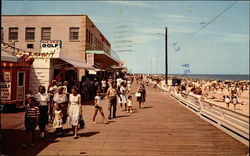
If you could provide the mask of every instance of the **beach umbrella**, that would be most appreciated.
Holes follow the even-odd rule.
[[[231,80],[225,80],[224,83],[227,84],[231,82]]]
[[[238,81],[241,83],[248,82],[244,80],[240,80],[242,81]]]

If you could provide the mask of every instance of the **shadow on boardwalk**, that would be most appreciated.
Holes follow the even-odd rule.
[[[1,149],[0,153],[5,155],[5,154],[9,156],[14,155],[23,155],[27,156],[32,155],[36,155],[38,154],[44,149],[51,144],[60,142],[54,134],[53,132],[48,132],[45,139],[41,139],[37,137],[36,136],[36,141],[34,146],[29,146],[28,148],[24,149],[22,145],[23,143],[24,145],[25,135],[25,130],[5,129],[1,131],[2,140],[1,141]],[[91,137],[91,136],[99,134],[101,132],[95,131],[91,131],[93,132],[79,133],[79,140],[83,137]],[[67,128],[63,130],[63,135],[58,138],[71,137],[73,136],[71,129],[71,128]],[[36,135],[39,134],[39,131],[36,131]]]
[[[25,130],[6,129],[3,130],[1,130],[2,140],[1,145],[2,147],[1,152],[2,154],[11,155],[36,155],[45,148],[49,145],[57,142],[59,141],[55,139],[57,138],[52,134],[54,133],[48,133],[46,138],[44,139],[36,138],[36,141],[34,146],[32,148],[31,146],[26,149],[25,150],[22,146],[23,143],[24,145],[25,137]],[[38,131],[36,131],[36,134],[38,134]]]

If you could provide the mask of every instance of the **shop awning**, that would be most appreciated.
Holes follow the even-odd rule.
[[[8,52],[1,51],[1,61],[15,62],[17,62],[17,57],[16,57],[12,55],[7,53]]]
[[[111,68],[116,69],[124,69],[125,67],[113,65],[112,67],[111,65]]]
[[[89,54],[95,54],[95,62],[105,63],[109,65],[114,65],[119,63],[120,62],[118,56],[117,57],[113,56],[112,55],[107,53],[107,52],[99,50],[87,50],[86,53]]]
[[[70,58],[65,56],[60,56],[59,58],[64,61],[72,65],[76,68],[85,69],[91,69],[93,70],[96,69],[92,66],[88,64],[83,60],[74,58]]]

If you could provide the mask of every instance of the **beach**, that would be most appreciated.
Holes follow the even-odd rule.
[[[210,103],[215,104],[221,107],[228,108],[231,110],[247,115],[249,115],[249,81],[241,80],[237,81],[229,80],[220,81],[222,80],[204,80],[186,77],[179,77],[177,78],[182,80],[180,84],[181,85],[173,87],[176,89],[177,93],[185,93],[196,96],[197,95],[201,97],[201,99]],[[153,84],[157,84],[162,87],[166,89],[172,85],[172,80],[177,77],[172,76],[168,78],[168,85],[165,84],[165,77],[163,76],[156,75],[152,76],[147,76],[147,80],[145,81],[149,81]],[[235,104],[235,109],[231,96],[232,98],[232,91],[234,91],[234,89],[237,97],[237,104]],[[229,96],[231,100],[230,99],[229,107],[227,107],[227,105],[223,96]],[[197,91],[195,90],[198,90],[198,94],[193,92]],[[242,86],[242,90],[240,90],[241,85]]]

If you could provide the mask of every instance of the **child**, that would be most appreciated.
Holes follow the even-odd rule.
[[[28,98],[28,105],[29,105],[26,110],[25,117],[25,127],[26,131],[25,138],[25,144],[22,146],[25,148],[27,148],[29,144],[28,143],[28,138],[31,131],[32,135],[32,141],[30,145],[33,146],[35,141],[35,129],[38,123],[39,115],[39,109],[36,105],[36,101],[34,97],[32,96]]]
[[[56,131],[53,133],[56,135],[62,135],[62,119],[63,115],[62,111],[61,106],[60,104],[56,104],[55,107],[54,115],[53,128],[56,128]]]
[[[103,110],[101,104],[101,93],[100,95],[101,91],[99,90],[98,89],[97,94],[95,97],[95,102],[94,100],[95,106],[95,110],[93,118],[93,124],[96,124],[95,120],[96,114],[97,116],[98,110],[99,110],[103,118],[105,124],[107,124],[108,123],[105,118]]]
[[[26,107],[29,107],[28,100],[29,97],[33,96],[32,93],[32,91],[30,89],[26,95],[25,101]]]
[[[230,97],[228,96],[229,95],[225,96],[225,101],[227,105],[227,108],[229,108],[230,101]]]
[[[128,97],[128,101],[127,105],[128,107],[127,112],[130,112],[132,114],[133,113],[132,108],[132,96],[129,95]]]

